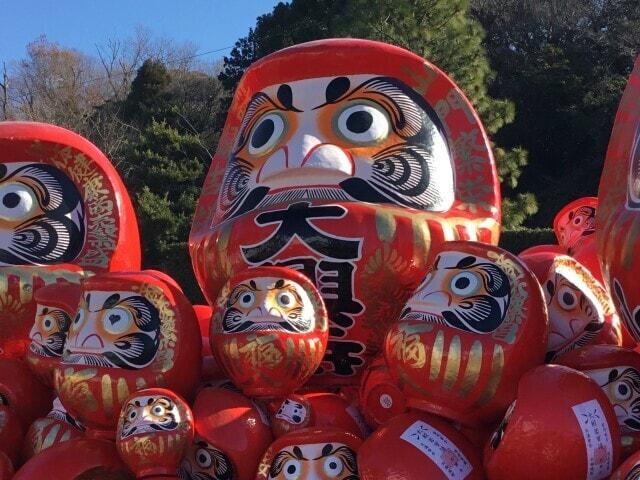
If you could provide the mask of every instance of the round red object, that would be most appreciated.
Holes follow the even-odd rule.
[[[88,434],[113,438],[121,405],[131,393],[144,388],[159,386],[166,387],[187,398],[192,397],[200,377],[201,357],[201,343],[198,325],[191,305],[180,290],[153,272],[142,271],[98,274],[81,282],[82,295],[78,311],[69,330],[61,363],[55,370],[55,385],[61,402],[72,416],[88,427]]]
[[[517,257],[498,247],[474,242],[446,242],[437,250],[432,250],[432,268],[405,307],[399,320],[390,328],[385,341],[385,358],[392,376],[400,385],[407,399],[407,405],[471,426],[491,422],[498,418],[515,398],[517,383],[521,375],[544,360],[547,338],[547,313],[543,295],[535,277]]]
[[[37,479],[58,480],[88,480],[92,479],[109,480],[135,480],[135,476],[130,472],[119,456],[114,442],[96,439],[79,438],[58,444],[43,451],[29,460],[16,473],[12,480],[30,480]]]
[[[417,55],[395,46],[359,39],[331,39],[300,44],[266,56],[247,69],[237,90],[197,207],[190,236],[190,249],[197,280],[211,305],[228,278],[251,266],[274,265],[298,268],[316,284],[326,304],[332,326],[327,350],[319,375],[310,380],[316,386],[355,384],[369,360],[379,353],[386,330],[425,273],[429,249],[449,239],[476,240],[497,244],[499,235],[501,214],[499,186],[492,150],[480,120],[467,98],[446,74]],[[355,137],[345,129],[351,106],[366,110],[377,119],[374,130]],[[272,121],[274,129],[269,137],[259,138],[261,124],[268,129]],[[411,119],[399,126],[386,119]]]
[[[523,376],[519,384],[517,399],[509,409],[502,422],[485,446],[484,462],[487,475],[491,480],[510,480],[518,478],[539,479],[585,478],[596,480],[607,478],[618,464],[620,452],[619,430],[614,411],[607,397],[598,385],[585,374],[563,366],[555,365],[546,365],[535,368]]]
[[[640,55],[636,61],[620,103],[608,147],[598,193],[599,203],[596,215],[596,242],[606,285],[629,333],[638,341],[640,340],[640,290],[637,285],[640,272],[640,260],[638,236],[638,227],[640,220],[640,107],[638,100],[640,96]]]
[[[362,378],[359,394],[359,404],[366,421],[371,426],[376,428],[391,418],[407,411],[406,398],[396,382],[392,379],[384,357],[376,357],[367,368]]]
[[[0,452],[4,452],[11,460],[16,467],[20,459],[21,445],[22,445],[24,430],[14,410],[5,405],[0,405]]]
[[[0,451],[0,480],[12,480],[14,473],[14,469],[13,464],[9,458],[4,452]]]
[[[559,243],[569,254],[573,254],[573,249],[578,243],[584,239],[595,236],[596,223],[595,220],[598,203],[598,197],[583,197],[569,203],[562,208],[556,215],[553,222],[553,228]]]
[[[255,475],[255,480],[286,480],[296,478],[303,479],[310,478],[331,478],[337,480],[349,480],[358,478],[357,454],[362,442],[360,438],[337,428],[327,427],[323,428],[309,428],[296,431],[283,436],[275,440],[265,452]]]
[[[0,404],[6,405],[16,412],[22,426],[25,431],[35,419],[46,415],[51,408],[53,397],[51,390],[41,383],[24,362],[10,359],[0,359]]]
[[[640,477],[640,451],[637,451],[627,459],[614,471],[609,480],[638,480]]]
[[[399,415],[391,419],[370,436],[362,445],[358,453],[358,464],[361,480],[378,480],[383,479],[406,480],[424,479],[435,480],[461,479],[470,480],[479,480],[484,478],[481,458],[476,448],[459,432],[441,419],[422,413],[413,412]]]
[[[187,478],[229,478],[248,479],[253,478],[262,455],[273,439],[267,416],[256,404],[242,394],[221,388],[205,388],[198,393],[192,409],[195,423],[195,438],[184,457],[181,467],[181,475]]]
[[[361,438],[366,438],[370,432],[370,430],[357,406],[349,402],[340,395],[327,392],[306,393],[304,397],[310,404],[315,416],[314,427],[322,428],[327,427],[333,427],[348,432]]]
[[[229,378],[248,396],[271,398],[285,396],[304,385],[320,365],[326,348],[329,329],[327,315],[322,298],[309,279],[296,270],[279,267],[259,267],[241,272],[231,277],[218,296],[211,323],[210,343],[214,356]]]
[[[288,433],[312,426],[315,426],[315,416],[310,402],[303,396],[294,394],[290,394],[283,398],[272,402],[268,405],[270,416],[271,429],[275,438],[277,438]]]
[[[121,457],[138,478],[147,478],[153,476],[175,476],[187,448],[193,440],[194,432],[194,423],[191,410],[185,400],[170,390],[159,388],[152,388],[138,391],[128,397],[123,404],[118,423],[116,438],[116,446]]]
[[[37,305],[35,319],[29,337],[31,341],[25,357],[26,362],[43,383],[53,388],[53,370],[59,363],[62,356],[64,344],[71,321],[75,317],[80,297],[80,287],[76,284],[65,282],[59,282],[54,284],[43,287],[36,291],[34,298]]]

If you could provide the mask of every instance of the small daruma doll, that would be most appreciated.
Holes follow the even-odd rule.
[[[110,273],[97,275],[83,281],[80,304],[70,327],[61,364],[56,368],[55,385],[61,402],[71,415],[87,426],[89,434],[113,436],[121,406],[130,393],[147,387],[164,386],[189,399],[199,381],[201,361],[201,343],[198,326],[191,305],[173,281],[150,270],[132,273]]]
[[[555,217],[553,223],[553,228],[559,243],[569,254],[572,254],[575,248],[582,242],[587,239],[595,240],[595,233],[596,229],[595,220],[598,201],[597,197],[584,197],[573,201],[562,208]]]
[[[255,480],[312,480],[321,479],[358,480],[357,452],[361,444],[361,439],[354,435],[336,428],[325,427],[302,429],[283,436],[274,441],[265,453],[258,469]]]
[[[606,395],[596,383],[583,373],[563,366],[553,365],[542,365],[526,373],[519,382],[517,399],[508,410],[503,420],[485,446],[484,458],[485,470],[490,480],[510,480],[524,478],[531,480],[574,479],[600,480],[608,477],[618,464],[620,452],[618,424],[613,410]]]
[[[121,457],[136,474],[138,478],[178,478],[176,474],[186,448],[193,441],[194,429],[193,416],[187,402],[170,390],[158,388],[140,390],[133,394],[124,402],[120,415],[116,438],[116,444]]]
[[[60,362],[68,330],[77,310],[80,296],[80,287],[76,284],[59,282],[39,289],[34,296],[37,306],[36,316],[30,334],[31,343],[25,358],[32,370],[44,382],[48,385],[53,386],[53,370]]]
[[[583,372],[595,381],[607,395],[615,412],[623,439],[623,447],[626,453],[636,450],[640,447],[640,353],[616,346],[602,345],[591,345],[568,353],[557,358],[555,362]]]
[[[558,255],[553,252],[538,252],[530,254],[521,254],[521,258],[536,275],[541,284],[547,305],[549,320],[549,333],[547,351],[547,360],[551,361],[559,355],[589,344],[622,344],[621,325],[609,296],[605,289],[584,266],[574,259],[566,255]]]
[[[547,312],[541,289],[535,277],[518,258],[498,247],[472,242],[447,242],[438,250],[433,252],[431,269],[406,305],[398,322],[390,328],[385,341],[385,357],[392,377],[401,384],[409,407],[421,409],[467,425],[490,422],[500,416],[515,396],[517,381],[524,372],[544,361],[547,338]]]
[[[261,267],[244,271],[232,277],[220,293],[213,314],[210,339],[212,350],[217,360],[232,381],[248,396],[267,397],[283,396],[302,386],[313,374],[319,366],[326,348],[328,336],[328,321],[323,301],[314,285],[303,275],[295,270],[281,267]]]

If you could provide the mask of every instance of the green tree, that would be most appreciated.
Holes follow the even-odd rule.
[[[201,142],[196,136],[182,133],[163,122],[153,120],[140,133],[131,146],[129,156],[132,166],[127,179],[127,187],[133,195],[141,233],[144,267],[161,270],[172,275],[185,290],[191,299],[195,299],[200,295],[194,282],[187,246],[187,242],[193,214],[208,163],[208,154],[203,150]]]
[[[616,110],[635,57],[640,50],[640,3],[636,0],[540,0],[536,2],[524,2],[520,0],[473,0],[473,12],[486,30],[485,44],[497,76],[489,92],[513,99],[518,113],[516,120],[495,134],[495,141],[506,147],[521,146],[530,152],[530,165],[523,174],[518,189],[535,191],[540,203],[540,212],[527,223],[548,227],[556,213],[568,202],[581,196],[597,194],[599,180]]]
[[[515,110],[512,102],[490,96],[487,90],[495,75],[490,66],[482,43],[483,31],[480,23],[468,14],[468,0],[294,0],[289,4],[279,3],[272,12],[258,18],[255,28],[250,31],[248,36],[239,40],[229,57],[225,57],[225,69],[219,77],[227,88],[235,87],[246,67],[254,61],[274,51],[301,42],[330,37],[355,37],[379,40],[398,45],[413,51],[436,64],[453,77],[477,109],[489,134],[494,135],[503,127],[514,120]],[[506,201],[504,221],[506,227],[518,226],[537,209],[535,197],[527,192],[511,195],[518,186],[520,174],[527,163],[527,151],[514,145],[510,148],[494,148]]]

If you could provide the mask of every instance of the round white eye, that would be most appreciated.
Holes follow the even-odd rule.
[[[77,313],[70,327],[70,330],[74,331],[79,329],[80,327],[84,322],[85,317],[85,313],[84,309],[80,308],[77,312]]]
[[[479,288],[480,282],[478,278],[475,274],[471,272],[466,271],[456,274],[451,280],[450,285],[450,289],[454,294],[459,295],[468,295],[473,293]]]
[[[301,464],[298,460],[292,459],[286,462],[283,469],[285,479],[290,480],[294,480],[298,479],[301,473],[302,467],[301,469]]]
[[[133,322],[133,316],[129,311],[123,308],[118,307],[107,310],[104,315],[102,320],[104,329],[108,332],[114,334],[122,333],[128,330],[131,326]]]
[[[199,448],[195,454],[195,460],[199,467],[205,469],[209,468],[212,464],[212,459],[211,455],[207,450],[203,448]]]
[[[341,460],[337,457],[332,455],[326,458],[324,462],[324,471],[328,477],[333,478],[338,476],[342,472],[343,468],[343,464]]]
[[[27,186],[17,183],[11,183],[0,187],[0,218],[11,221],[24,219],[32,214],[38,205],[36,197],[32,190]]]
[[[252,306],[254,303],[256,298],[254,293],[249,291],[248,291],[241,294],[238,300],[239,305],[244,308],[248,308]]]
[[[384,140],[389,134],[390,130],[390,124],[387,115],[379,108],[367,103],[353,105],[343,110],[339,115],[337,121],[337,127],[340,135],[352,142],[366,144],[373,143]]]
[[[157,405],[152,408],[152,413],[156,416],[161,416],[165,415],[166,411],[165,407],[164,407],[160,405]]]
[[[294,305],[295,301],[294,297],[291,293],[285,292],[282,293],[278,294],[277,298],[277,302],[279,306],[285,308],[289,308]]]
[[[558,305],[565,310],[571,310],[575,308],[578,303],[578,300],[575,292],[571,289],[567,287],[562,287],[557,291]]]
[[[252,131],[249,139],[248,150],[251,155],[262,155],[274,147],[282,137],[285,131],[285,122],[282,116],[276,113],[267,113],[261,118],[257,122]]]
[[[44,331],[49,332],[54,329],[55,321],[52,317],[49,316],[45,316],[42,323]]]
[[[633,392],[628,383],[624,381],[619,381],[614,386],[614,394],[617,400],[625,401],[631,398]]]

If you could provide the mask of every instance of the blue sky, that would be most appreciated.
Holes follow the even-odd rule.
[[[0,0],[2,23],[0,30],[0,62],[16,60],[25,57],[27,44],[44,34],[52,41],[58,42],[61,46],[74,48],[91,55],[96,55],[96,44],[105,44],[110,37],[124,39],[132,35],[137,27],[144,27],[155,36],[166,37],[181,42],[189,41],[196,45],[199,53],[233,45],[237,39],[245,35],[258,16],[271,11],[278,0]],[[229,49],[207,56],[202,60],[216,60],[229,53]]]

